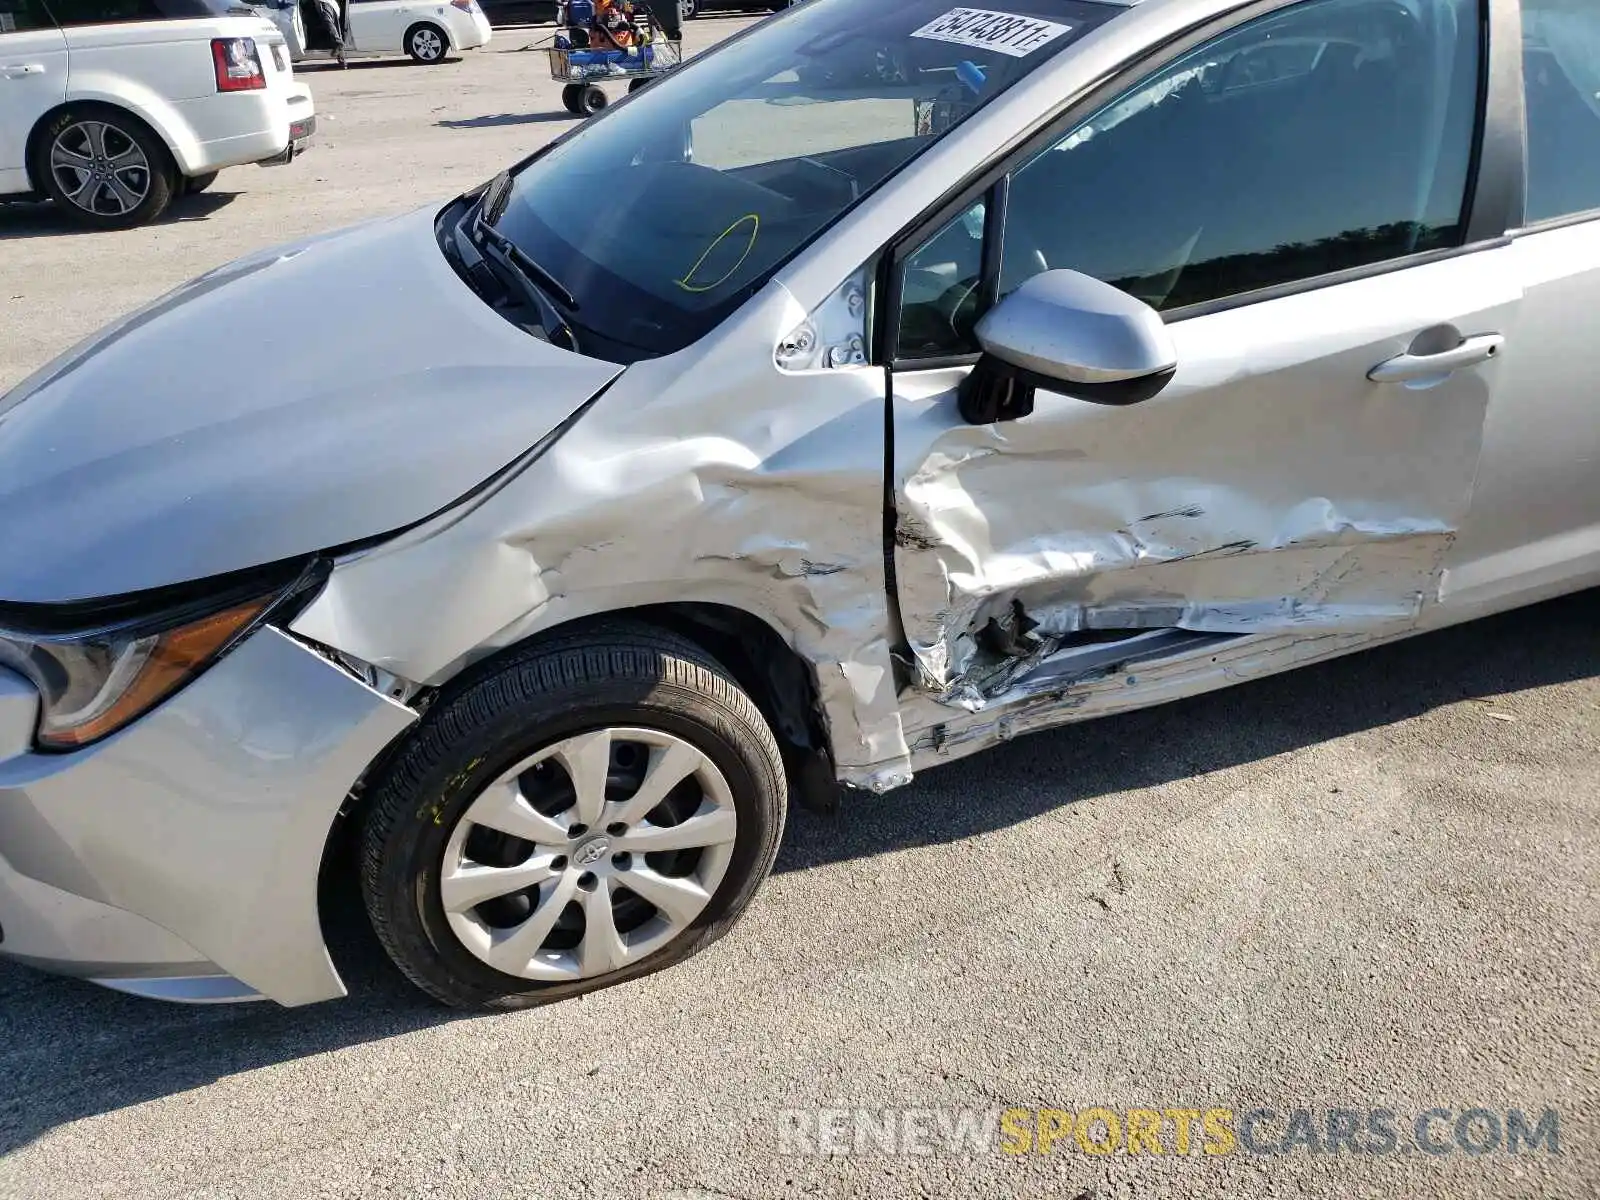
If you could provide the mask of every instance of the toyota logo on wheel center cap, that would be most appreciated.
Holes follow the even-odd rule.
[[[573,855],[573,861],[580,866],[589,866],[595,863],[605,856],[610,850],[611,844],[609,839],[605,837],[596,837],[582,844]]]

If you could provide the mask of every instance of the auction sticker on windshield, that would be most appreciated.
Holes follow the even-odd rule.
[[[997,11],[969,8],[955,8],[915,31],[909,36],[947,42],[975,48],[991,49],[1013,57],[1023,57],[1040,47],[1070,32],[1074,28],[1070,25]]]

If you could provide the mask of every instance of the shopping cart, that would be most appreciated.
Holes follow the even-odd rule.
[[[610,98],[600,84],[627,81],[630,94],[682,63],[681,42],[669,41],[647,13],[636,14],[633,24],[633,46],[618,48],[601,35],[582,25],[568,23],[567,4],[558,8],[558,26],[548,55],[552,80],[563,84],[562,99],[565,108],[576,115],[591,115],[605,108]]]

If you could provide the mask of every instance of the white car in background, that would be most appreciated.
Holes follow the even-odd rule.
[[[477,0],[450,0],[427,2],[412,0],[349,0],[342,4],[346,57],[370,57],[406,54],[419,63],[431,65],[443,61],[449,53],[481,48],[491,40],[492,28]],[[319,37],[320,25],[313,0],[265,0],[251,6],[274,23],[287,42],[293,61],[331,55],[331,48]]]
[[[206,189],[223,168],[252,163],[272,165],[289,162],[309,141],[316,125],[311,90],[295,80],[284,37],[238,0],[72,0],[66,5],[37,0],[0,0],[0,199],[46,197],[77,222],[99,229],[126,228],[154,221],[178,194]]]

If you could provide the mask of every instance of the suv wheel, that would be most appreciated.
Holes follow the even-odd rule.
[[[167,147],[137,118],[109,106],[73,106],[52,118],[37,139],[33,173],[42,190],[71,219],[93,229],[123,229],[149,223],[164,213],[176,192],[175,171]]]
[[[412,737],[376,779],[361,835],[361,886],[374,929],[391,958],[416,985],[446,1005],[516,1009],[555,1001],[661,970],[694,954],[728,932],[771,869],[785,819],[786,782],[778,745],[756,706],[719,665],[688,641],[641,626],[623,625],[529,649],[437,699]]]

